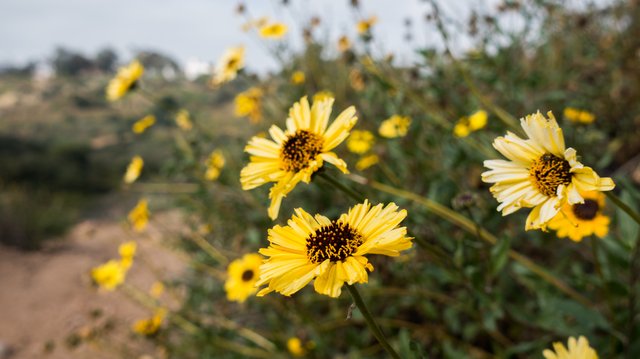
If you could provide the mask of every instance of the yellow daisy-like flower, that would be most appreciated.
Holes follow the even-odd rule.
[[[191,119],[191,116],[189,111],[185,109],[180,109],[176,115],[175,120],[177,126],[183,130],[188,131],[192,129],[193,127],[193,123]]]
[[[157,118],[153,115],[148,115],[135,122],[133,126],[132,127],[132,131],[136,134],[140,134],[142,133],[148,128],[155,124]]]
[[[245,149],[251,156],[249,164],[241,170],[240,178],[243,190],[249,190],[270,182],[277,182],[271,189],[269,196],[271,203],[268,210],[269,217],[273,219],[277,218],[282,199],[300,182],[310,183],[312,174],[323,166],[324,161],[331,163],[344,173],[348,173],[346,163],[331,151],[347,138],[351,129],[357,121],[356,109],[352,106],[343,111],[329,127],[329,120],[334,99],[328,98],[321,101],[314,101],[311,107],[306,96],[291,107],[286,123],[285,131],[274,125],[269,129],[269,133],[273,140],[256,137],[251,139]]]
[[[234,99],[235,107],[235,115],[238,117],[248,116],[252,123],[257,123],[261,121],[262,117],[262,103],[263,91],[255,86],[245,91],[238,94]]]
[[[212,181],[216,180],[220,175],[222,169],[225,165],[225,157],[220,149],[215,149],[211,154],[207,161],[206,166],[205,179]]]
[[[242,258],[232,261],[227,269],[227,273],[228,277],[225,283],[224,287],[227,295],[227,299],[231,301],[243,302],[251,295],[257,291],[255,284],[257,281],[260,274],[260,266],[262,263],[262,257],[258,254],[246,254]]]
[[[522,139],[509,131],[506,136],[496,138],[493,145],[499,152],[510,160],[486,160],[483,165],[491,170],[482,173],[482,180],[487,183],[494,183],[490,190],[495,198],[501,203],[497,209],[507,216],[523,207],[533,208],[526,221],[526,230],[535,229],[545,229],[547,224],[567,202],[571,205],[584,202],[584,198],[580,195],[580,191],[611,191],[615,186],[612,178],[600,178],[596,172],[577,161],[576,149],[566,148],[562,131],[552,113],[548,112],[549,120],[538,112],[521,119],[521,125],[529,139]]]
[[[126,170],[125,174],[123,178],[124,182],[128,184],[135,182],[140,175],[144,165],[144,161],[141,157],[136,155],[132,159]]]
[[[316,92],[313,97],[313,102],[320,102],[324,101],[328,99],[334,99],[334,94],[330,91],[325,90],[317,92]]]
[[[298,85],[304,83],[306,78],[305,73],[301,71],[296,71],[292,74],[291,78],[291,82],[294,84]]]
[[[237,72],[244,67],[244,62],[245,50],[243,46],[227,49],[217,64],[214,73],[211,83],[214,87],[220,86],[222,84],[233,80],[237,76]]]
[[[404,137],[408,133],[408,129],[411,123],[411,119],[405,116],[393,115],[388,119],[382,122],[378,130],[379,134],[383,137],[389,138]]]
[[[345,52],[351,49],[352,45],[351,41],[349,39],[345,34],[338,39],[338,50],[341,52]]]
[[[370,154],[360,158],[356,163],[355,166],[358,171],[362,171],[375,165],[375,164],[379,163],[379,157],[375,154]]]
[[[287,340],[287,348],[290,354],[295,357],[304,357],[307,353],[307,351],[303,345],[301,340],[296,337],[292,337]]]
[[[120,245],[118,249],[120,256],[121,265],[126,269],[128,269],[132,266],[134,257],[136,253],[137,249],[137,245],[135,241],[129,241]]]
[[[271,39],[278,39],[282,37],[288,32],[288,28],[285,24],[278,22],[274,22],[276,23],[267,24],[259,28],[259,35],[264,38]]]
[[[485,127],[488,120],[488,116],[487,112],[483,110],[479,110],[474,113],[468,117],[463,117],[455,124],[453,132],[456,137],[466,137],[472,132],[476,131]]]
[[[149,218],[148,201],[145,199],[141,199],[133,209],[129,212],[128,217],[129,222],[133,228],[135,232],[140,232],[144,231],[148,223]]]
[[[595,115],[585,110],[582,110],[571,107],[565,108],[563,113],[564,117],[570,121],[585,124],[589,124],[595,122]]]
[[[376,16],[372,16],[367,19],[359,21],[357,24],[357,29],[358,33],[362,35],[368,33],[373,25],[377,23],[378,20]]]
[[[393,202],[384,207],[380,204],[373,206],[366,200],[361,204],[357,204],[337,220],[331,220],[319,214],[314,217],[298,207],[286,226],[277,225],[268,231],[269,248],[261,248],[260,253],[269,257],[260,268],[261,274],[256,286],[269,285],[258,293],[258,297],[274,291],[289,296],[298,291],[314,279],[314,287],[316,292],[333,297],[339,297],[343,284],[368,283],[368,271],[374,271],[365,254],[380,254],[390,256],[398,256],[400,251],[408,249],[412,246],[411,238],[406,236],[407,232],[405,227],[397,227],[407,214],[405,210],[399,210]]]
[[[363,154],[369,151],[375,142],[374,135],[370,131],[364,130],[353,130],[347,142],[347,148],[353,153],[359,154]]]
[[[139,61],[135,60],[128,65],[120,68],[115,77],[111,79],[106,89],[106,98],[110,101],[115,101],[126,95],[131,90],[135,88],[139,79],[142,75],[144,71],[144,67]]]
[[[567,203],[563,206],[559,213],[548,223],[548,228],[555,230],[558,237],[563,238],[568,237],[572,240],[578,242],[583,238],[594,234],[601,239],[608,234],[609,228],[610,218],[603,214],[605,203],[605,195],[600,192],[595,192],[581,192],[580,194],[584,199],[584,203],[578,203],[571,205]]]
[[[577,341],[574,337],[570,337],[568,341],[568,350],[561,341],[553,343],[554,350],[544,349],[543,354],[545,359],[598,359],[598,356],[595,350],[589,346],[589,342],[584,336],[580,336]]]
[[[151,318],[138,320],[133,324],[132,329],[135,333],[146,336],[151,336],[158,332],[167,313],[166,309],[160,308],[155,311],[155,314]]]
[[[93,281],[103,289],[109,291],[113,291],[124,282],[128,268],[119,260],[109,260],[109,261],[99,266],[95,267],[91,270],[91,276]]]

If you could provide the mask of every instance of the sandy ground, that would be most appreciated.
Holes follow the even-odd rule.
[[[135,320],[149,316],[151,312],[133,301],[123,291],[109,292],[100,291],[92,286],[89,274],[91,268],[117,256],[117,245],[123,241],[134,239],[138,242],[138,256],[126,279],[128,283],[146,292],[157,278],[166,280],[177,277],[185,269],[185,264],[178,254],[163,244],[163,236],[159,228],[150,227],[143,236],[134,234],[121,222],[110,220],[88,220],[75,226],[64,239],[53,241],[40,252],[21,252],[10,248],[0,247],[0,359],[29,358],[131,358],[146,357],[157,358],[161,356],[150,342],[131,333],[131,325]],[[158,223],[175,224],[180,221],[178,214],[159,214]],[[91,338],[76,345],[70,345],[78,338]],[[170,302],[166,292],[160,300]]]

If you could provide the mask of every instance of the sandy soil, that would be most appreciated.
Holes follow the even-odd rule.
[[[158,228],[151,227],[142,235],[135,235],[121,222],[110,220],[88,220],[75,226],[64,239],[55,241],[39,252],[21,252],[10,248],[0,247],[0,359],[29,358],[128,358],[149,357],[156,358],[161,356],[150,342],[131,333],[131,324],[136,320],[150,315],[150,311],[131,300],[122,291],[104,292],[93,287],[88,273],[92,267],[116,257],[118,244],[129,239],[137,239],[139,255],[129,273],[126,282],[146,292],[155,280],[176,278],[185,268],[185,263],[177,253],[168,249],[163,243],[163,236]],[[180,220],[178,214],[158,214],[158,223],[168,224],[175,228]],[[75,346],[70,344],[79,338],[87,338]],[[165,301],[169,299],[166,292],[161,299]]]

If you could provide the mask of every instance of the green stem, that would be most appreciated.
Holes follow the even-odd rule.
[[[363,300],[359,293],[357,289],[354,285],[346,285],[356,305],[360,310],[364,317],[370,329],[378,341],[391,357],[399,359],[400,357],[387,341],[382,331],[376,323],[374,319]]]
[[[350,188],[323,172],[319,172],[318,176],[339,190],[343,192],[358,202],[364,202],[365,198],[363,195]]]
[[[604,192],[610,200],[629,216],[637,223],[640,225],[640,214],[639,214],[629,206],[626,204],[617,196],[611,191]]]

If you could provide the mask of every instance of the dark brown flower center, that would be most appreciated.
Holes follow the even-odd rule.
[[[235,70],[239,63],[239,59],[234,57],[230,59],[229,59],[226,64],[226,69],[231,70]]]
[[[250,269],[248,269],[243,272],[241,277],[243,281],[247,282],[251,280],[254,276],[254,271]]]
[[[282,147],[280,155],[283,165],[283,170],[290,172],[297,172],[308,167],[311,160],[315,159],[317,155],[321,152],[324,143],[323,139],[320,135],[304,130],[298,130],[286,140]]]
[[[572,210],[574,214],[578,219],[585,220],[591,220],[595,218],[598,213],[599,209],[599,203],[595,200],[589,199],[585,199],[584,203],[580,204],[580,203],[572,205]]]
[[[552,197],[557,195],[557,188],[561,185],[567,185],[571,183],[572,175],[570,172],[571,167],[569,163],[564,159],[549,153],[546,153],[537,160],[533,162],[529,170],[529,174],[540,191],[542,193],[547,196]]]
[[[328,259],[333,262],[343,261],[358,249],[363,242],[362,236],[356,230],[352,228],[346,223],[333,222],[328,226],[324,226],[316,230],[307,240],[306,248],[307,250],[307,256],[312,263],[321,263]]]

